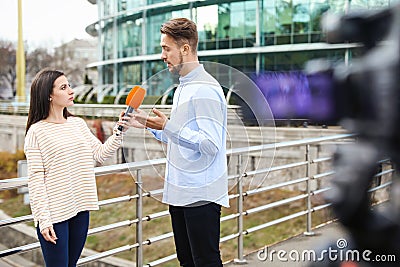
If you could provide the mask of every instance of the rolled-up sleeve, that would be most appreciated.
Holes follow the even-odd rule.
[[[151,128],[147,128],[148,131],[152,134],[153,134],[154,138],[155,138],[160,141],[167,144],[168,143],[168,139],[166,135],[165,135],[163,130],[156,130]]]

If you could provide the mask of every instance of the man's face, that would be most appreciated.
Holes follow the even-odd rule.
[[[175,73],[179,74],[182,68],[183,60],[182,52],[180,48],[173,38],[168,35],[164,34],[161,35],[161,40],[160,44],[162,48],[161,59],[166,63],[168,68],[171,73]]]

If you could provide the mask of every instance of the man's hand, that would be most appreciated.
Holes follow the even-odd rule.
[[[125,118],[126,120],[126,124],[130,127],[138,128],[140,129],[144,129],[146,126],[142,124],[138,121],[136,120],[135,115],[148,116],[143,110],[137,109],[136,110],[136,114],[132,113],[127,114],[129,118]]]
[[[55,232],[53,228],[53,225],[42,230],[41,233],[45,240],[54,244],[56,244],[56,240],[58,239],[56,236]]]
[[[132,119],[134,120],[130,120],[132,126],[135,128],[138,122],[142,128],[147,127],[158,130],[163,130],[168,120],[168,119],[165,114],[153,107],[152,112],[157,116],[155,117],[151,117],[147,115],[144,111],[137,109],[137,113],[132,115]]]

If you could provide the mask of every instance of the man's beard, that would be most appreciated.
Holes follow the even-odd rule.
[[[178,65],[174,65],[171,70],[171,73],[174,74],[180,74],[181,69],[182,71],[183,63],[183,57],[181,53],[180,56],[180,61]]]

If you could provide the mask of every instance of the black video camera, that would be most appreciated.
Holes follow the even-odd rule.
[[[389,262],[364,261],[350,266],[400,266],[400,219],[399,190],[399,179],[393,179],[392,194],[389,203],[385,203],[381,209],[371,209],[368,191],[372,179],[376,171],[378,161],[386,157],[390,158],[398,173],[400,149],[400,3],[390,8],[382,10],[348,14],[340,17],[327,16],[322,20],[328,43],[341,43],[345,42],[358,43],[363,47],[363,55],[358,59],[352,60],[351,65],[330,66],[321,61],[312,61],[307,64],[306,70],[309,76],[322,79],[331,84],[334,107],[334,118],[350,131],[357,134],[357,141],[353,144],[339,147],[334,157],[335,174],[332,180],[332,188],[326,195],[326,199],[332,203],[333,210],[338,219],[350,234],[352,249],[360,251],[371,251],[375,255],[394,255],[396,260]],[[333,262],[326,259],[322,262],[312,263],[311,266],[345,266],[343,262]]]
[[[364,56],[352,60],[350,65],[346,62],[333,66],[329,62],[321,60],[312,60],[306,64],[305,71],[308,77],[309,85],[313,99],[318,99],[320,90],[325,91],[330,99],[330,112],[321,117],[311,114],[311,119],[345,123],[345,127],[362,134],[366,132],[370,135],[385,135],[389,134],[387,127],[396,125],[400,114],[396,108],[397,104],[400,84],[399,65],[400,60],[399,53],[400,34],[399,11],[399,5],[393,8],[377,11],[351,13],[340,17],[330,14],[326,15],[322,21],[323,28],[326,33],[326,39],[328,43],[348,43],[359,44]],[[376,133],[377,124],[386,126]]]

